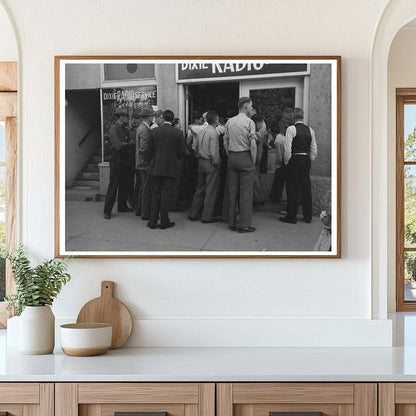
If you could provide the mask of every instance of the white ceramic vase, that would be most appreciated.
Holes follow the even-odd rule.
[[[50,306],[26,306],[21,315],[19,321],[19,351],[24,354],[48,354],[53,352],[55,339],[55,318]]]

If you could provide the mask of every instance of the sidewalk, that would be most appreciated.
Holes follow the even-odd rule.
[[[134,212],[126,213],[118,213],[114,208],[111,220],[103,219],[103,202],[94,202],[66,201],[66,251],[73,251],[312,251],[315,244],[322,230],[322,225],[318,217],[313,217],[312,223],[307,224],[300,220],[296,225],[278,222],[277,205],[268,209],[264,207],[254,208],[252,225],[256,227],[256,232],[244,234],[230,231],[226,223],[203,224],[199,222],[192,222],[188,220],[188,212],[170,213],[170,219],[176,223],[175,227],[165,230],[151,230],[146,226],[146,222],[135,216]]]

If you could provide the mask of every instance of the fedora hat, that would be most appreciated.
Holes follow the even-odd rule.
[[[142,107],[141,106],[140,112],[141,113],[139,113],[141,117],[150,117],[155,115],[155,112],[152,106],[146,105]]]

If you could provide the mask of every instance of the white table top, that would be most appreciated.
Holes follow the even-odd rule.
[[[244,381],[248,382],[321,381],[416,381],[416,348],[398,348],[125,348],[109,351],[102,356],[90,357],[69,357],[57,349],[53,355],[23,355],[10,348],[0,356],[0,381],[75,382],[98,382],[102,381],[151,382],[167,381],[174,382],[231,382]]]
[[[21,355],[16,348],[6,346],[6,330],[0,330],[0,381],[71,382],[247,382],[330,382],[334,381],[371,382],[416,381],[416,314],[394,314],[395,347],[391,348],[123,348],[112,350],[101,356],[91,357],[72,357],[64,355],[58,344],[53,355]]]

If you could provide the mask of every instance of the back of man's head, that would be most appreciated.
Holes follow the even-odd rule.
[[[304,111],[300,108],[296,107],[298,108],[294,108],[293,113],[293,119],[295,122],[298,121],[302,121],[304,118]]]
[[[208,111],[206,114],[206,121],[207,121],[209,125],[215,125],[217,123],[218,113],[215,111]]]
[[[167,122],[171,122],[170,123],[174,120],[174,113],[170,110],[164,110],[162,114],[163,119]]]
[[[245,106],[247,104],[251,102],[252,101],[250,97],[241,97],[238,101],[238,106],[239,110],[242,110]]]

